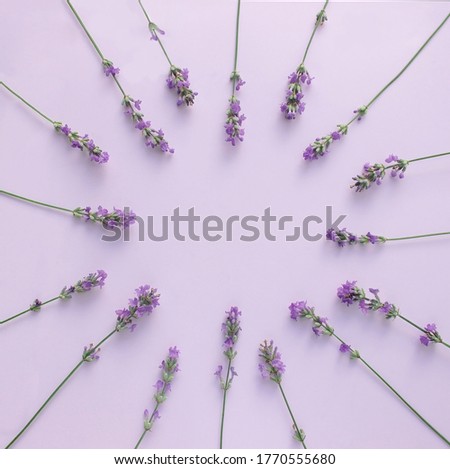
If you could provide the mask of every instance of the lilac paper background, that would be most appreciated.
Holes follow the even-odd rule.
[[[278,111],[288,76],[300,59],[319,7],[318,3],[243,3],[239,68],[247,83],[240,96],[246,116],[246,142],[234,150],[224,143],[223,120],[229,94],[234,42],[235,2],[201,0],[145,2],[156,22],[168,32],[164,42],[175,63],[190,67],[192,86],[200,92],[194,109],[176,109],[174,96],[163,86],[168,67],[157,45],[151,42],[136,1],[122,2],[75,0],[75,5],[104,52],[122,71],[121,80],[128,93],[143,100],[144,114],[164,129],[177,154],[172,158],[148,150],[121,110],[120,94],[111,80],[103,76],[98,57],[63,1],[0,1],[0,77],[49,115],[89,134],[112,156],[107,167],[96,167],[4,90],[0,90],[1,188],[72,208],[79,205],[128,205],[141,215],[169,215],[177,205],[185,211],[193,205],[200,215],[261,215],[267,205],[278,215],[324,215],[326,204],[349,216],[345,225],[356,232],[371,231],[392,236],[448,230],[449,162],[445,159],[412,166],[403,182],[387,180],[383,187],[357,196],[347,186],[366,161],[382,161],[391,151],[405,158],[448,151],[448,50],[450,31],[448,24],[401,79],[374,106],[325,159],[308,166],[299,156],[314,137],[325,134],[370,98],[399,70],[448,12],[447,4],[434,2],[330,3],[328,23],[316,36],[306,65],[316,79],[306,92],[307,112],[295,122],[285,122]],[[447,299],[450,257],[448,239],[408,242],[376,248],[339,250],[324,242],[164,242],[105,243],[100,240],[101,230],[63,215],[2,198],[0,294],[2,318],[26,307],[35,298],[51,298],[61,287],[100,267],[110,273],[106,287],[0,328],[0,366],[2,373],[0,408],[0,440],[5,445],[77,361],[84,345],[102,338],[114,323],[114,310],[122,306],[137,285],[148,282],[161,289],[161,307],[132,334],[118,335],[103,347],[100,362],[83,367],[17,444],[17,448],[131,448],[141,431],[143,410],[150,405],[157,367],[170,345],[178,344],[182,351],[181,371],[153,433],[144,441],[143,448],[217,448],[221,395],[212,372],[222,359],[220,327],[225,309],[236,303],[243,311],[243,328],[236,365],[239,375],[229,395],[224,446],[238,448],[298,448],[291,438],[290,419],[276,387],[260,378],[256,368],[258,341],[274,337],[287,365],[284,387],[310,447],[361,448],[441,448],[444,444],[365,369],[338,352],[336,341],[313,337],[308,324],[289,321],[287,307],[291,301],[307,298],[336,327],[336,332],[354,346],[444,434],[449,435],[449,353],[442,347],[421,347],[414,330],[398,320],[394,323],[338,305],[335,288],[346,279],[358,279],[363,287],[379,287],[384,297],[399,305],[403,313],[420,324],[435,320],[443,336],[450,337]]]

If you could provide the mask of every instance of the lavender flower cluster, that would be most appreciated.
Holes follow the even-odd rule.
[[[116,311],[117,319],[115,328],[118,333],[128,328],[132,333],[137,326],[135,320],[144,316],[145,314],[150,315],[159,304],[160,295],[155,288],[152,288],[148,285],[144,285],[135,290],[136,296],[129,300],[129,304],[128,307]]]
[[[338,125],[338,131],[334,131],[324,137],[320,138],[316,138],[312,144],[308,145],[303,154],[303,158],[308,161],[316,160],[320,157],[325,155],[328,151],[329,146],[335,141],[340,140],[342,136],[346,135],[348,131],[348,126],[344,125]]]
[[[366,295],[364,289],[358,287],[356,281],[347,281],[339,287],[337,291],[337,295],[341,302],[349,306],[355,303],[359,306],[360,310],[364,313],[371,311],[378,311],[384,314],[387,319],[396,318],[399,314],[399,309],[393,304],[381,301],[378,289],[369,288],[369,292],[375,297],[370,299]]]
[[[245,131],[242,127],[243,122],[246,118],[244,114],[241,114],[241,109],[240,102],[236,97],[234,91],[239,91],[245,83],[238,72],[234,71],[230,78],[233,83],[233,93],[229,101],[229,107],[227,111],[227,117],[225,125],[225,131],[227,135],[226,141],[231,143],[234,147],[238,141],[243,141]]]
[[[273,339],[269,342],[266,340],[260,344],[259,351],[259,355],[261,362],[258,367],[263,378],[269,378],[276,383],[280,384],[282,380],[282,376],[286,370],[286,366],[281,359],[281,354],[278,349],[274,344]]]
[[[356,192],[361,192],[370,188],[373,184],[380,185],[385,177],[387,169],[391,169],[391,176],[394,177],[398,176],[400,179],[404,179],[405,172],[409,164],[408,160],[399,159],[399,157],[391,154],[385,161],[387,163],[395,163],[392,165],[388,166],[378,163],[373,164],[367,163],[364,165],[362,174],[352,178],[355,182],[350,188],[355,188]]]
[[[223,366],[219,364],[214,374],[219,378],[222,389],[227,390],[231,387],[234,377],[238,375],[231,363],[237,355],[237,351],[235,350],[235,346],[238,340],[240,331],[241,331],[240,318],[242,314],[238,307],[235,306],[230,308],[230,310],[226,312],[226,318],[222,326],[222,331],[224,335],[224,341],[223,345],[224,351],[224,355],[229,359],[229,373],[228,370],[225,380],[223,374]],[[230,372],[231,377],[228,376]]]
[[[90,273],[85,277],[78,281],[73,285],[68,287],[66,286],[64,287],[59,295],[60,299],[70,299],[73,293],[81,293],[89,291],[94,288],[98,287],[101,289],[104,285],[107,277],[107,273],[103,270],[99,270],[95,273]]]
[[[130,210],[125,210],[125,211],[115,208],[110,212],[101,206],[98,207],[97,211],[92,211],[91,207],[88,206],[84,208],[79,207],[73,210],[73,215],[78,218],[82,218],[86,221],[90,221],[100,223],[103,227],[108,228],[122,227],[127,228],[136,221],[136,216],[134,212]]]
[[[171,389],[171,384],[174,379],[175,375],[179,370],[179,358],[180,352],[176,346],[169,348],[169,352],[167,358],[163,361],[159,367],[161,370],[161,378],[157,380],[156,384],[154,386],[156,390],[154,397],[156,404],[155,409],[150,413],[146,408],[144,412],[144,430],[147,431],[151,430],[156,419],[160,419],[160,415],[158,409],[161,404],[166,400]]]
[[[421,343],[425,346],[427,346],[431,343],[442,343],[442,338],[437,330],[437,328],[436,324],[432,323],[433,324],[427,324],[424,328],[424,335],[421,335],[419,339]]]
[[[122,99],[122,104],[125,108],[125,114],[131,117],[135,123],[135,128],[141,131],[144,137],[146,146],[153,148],[159,148],[164,153],[174,153],[174,149],[170,147],[164,136],[165,134],[161,129],[157,130],[151,127],[151,121],[145,121],[144,116],[141,112],[141,100],[136,100],[127,95]]]
[[[113,62],[107,59],[103,59],[102,61],[103,69],[104,72],[107,77],[111,76],[114,77],[120,73],[120,68],[115,68]]]
[[[369,244],[384,244],[388,239],[382,236],[374,235],[369,232],[365,235],[358,236],[352,233],[348,232],[345,228],[341,230],[332,228],[327,230],[326,239],[335,243],[339,246],[342,247],[349,245],[362,244],[362,245]]]
[[[54,126],[55,130],[67,136],[68,140],[70,144],[73,148],[77,148],[81,150],[86,149],[90,157],[91,161],[101,164],[108,162],[109,158],[109,154],[101,150],[87,134],[83,136],[79,135],[79,133],[75,131],[72,131],[70,127],[66,124],[64,125],[60,122],[54,122]]]
[[[281,104],[280,109],[286,119],[291,120],[295,119],[297,115],[301,115],[305,109],[305,103],[301,101],[304,96],[302,89],[302,84],[311,85],[312,79],[302,63],[288,78],[288,88],[285,101]]]
[[[186,68],[182,69],[178,67],[171,65],[169,75],[166,81],[167,85],[169,89],[175,89],[177,93],[178,97],[177,103],[178,107],[184,103],[187,106],[193,106],[195,98],[199,94],[193,91],[190,87],[189,74],[189,70]]]

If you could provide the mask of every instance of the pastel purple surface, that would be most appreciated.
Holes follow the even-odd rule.
[[[145,1],[157,24],[166,31],[164,43],[177,65],[189,68],[192,87],[199,93],[192,108],[179,107],[165,83],[169,68],[159,48],[151,39],[137,1],[120,2],[77,0],[72,1],[109,60],[121,69],[120,81],[131,95],[142,99],[145,114],[156,128],[162,127],[176,152],[172,157],[147,148],[121,107],[121,95],[111,79],[104,76],[100,60],[63,0],[0,2],[0,78],[48,115],[89,133],[111,155],[107,165],[96,166],[69,146],[49,125],[0,87],[0,188],[70,208],[89,205],[128,206],[142,217],[170,215],[178,206],[183,214],[192,206],[200,216],[262,215],[267,206],[278,216],[291,215],[298,221],[311,214],[324,218],[327,205],[337,214],[348,215],[343,225],[353,232],[397,236],[449,230],[450,162],[446,157],[413,165],[403,181],[394,180],[357,195],[349,187],[364,163],[382,161],[392,152],[406,159],[449,150],[448,50],[450,25],[444,27],[404,75],[373,106],[361,122],[321,160],[308,165],[300,155],[312,140],[351,118],[352,110],[364,104],[398,72],[449,11],[446,2],[329,3],[327,23],[316,35],[306,64],[315,82],[304,90],[306,110],[291,123],[280,112],[288,77],[301,58],[321,3],[279,2],[242,2],[239,69],[247,83],[238,96],[247,117],[245,142],[233,148],[226,142],[223,126],[230,91],[236,11],[234,1]],[[259,342],[272,338],[279,347],[286,365],[283,386],[310,448],[441,448],[445,445],[367,370],[341,353],[335,340],[314,336],[307,321],[295,323],[289,318],[289,303],[305,299],[329,320],[339,334],[378,370],[444,435],[450,435],[450,351],[441,346],[421,346],[416,331],[398,320],[391,324],[380,315],[363,316],[356,308],[347,308],[336,299],[336,288],[347,280],[357,280],[364,288],[376,287],[409,318],[422,325],[436,323],[443,338],[450,338],[450,317],[447,303],[450,268],[450,239],[429,239],[343,250],[326,241],[233,241],[139,242],[133,228],[130,243],[101,241],[102,227],[82,223],[66,215],[1,197],[2,229],[0,236],[0,318],[25,309],[37,297],[43,301],[92,270],[103,269],[109,274],[104,288],[49,306],[0,328],[0,446],[10,441],[80,357],[85,345],[100,339],[114,326],[115,310],[125,306],[137,285],[149,283],[161,292],[161,306],[132,333],[118,334],[103,346],[99,361],[84,365],[18,442],[16,448],[130,448],[142,432],[142,412],[150,406],[159,365],[171,345],[181,349],[180,368],[173,390],[143,448],[217,448],[222,394],[214,372],[223,359],[221,326],[225,310],[236,304],[242,311],[242,328],[233,364],[238,374],[228,395],[224,440],[225,448],[299,448],[292,436],[290,418],[276,387],[261,377],[257,368]]]

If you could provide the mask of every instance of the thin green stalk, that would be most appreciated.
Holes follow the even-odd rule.
[[[399,313],[398,316],[398,317],[411,325],[423,333],[426,333],[426,331],[422,328],[416,324]]]
[[[240,18],[241,0],[238,0],[237,14],[236,21],[235,45],[234,61],[233,76],[233,90],[232,95],[234,98],[235,94],[236,83],[237,63],[238,58],[239,40],[239,32]]]
[[[101,58],[102,60],[106,60],[103,54],[93,38],[86,27],[81,18],[73,6],[70,0],[66,0],[68,5],[77,19],[79,23],[82,27],[98,54]]]
[[[70,372],[63,380],[55,389],[41,406],[38,410],[22,429],[8,444],[4,449],[10,449],[14,444],[23,434],[28,428],[44,409],[47,405],[64,385],[75,373],[83,364],[85,360],[83,358]],[[113,335],[117,331],[114,329],[94,347],[96,349]]]
[[[150,427],[149,429],[144,428],[144,430],[134,448],[134,449],[138,449],[145,436],[148,431],[150,431]],[[152,422],[152,426],[153,425],[155,413],[156,413],[161,404],[160,402],[157,402],[155,406],[151,415],[150,422]],[[164,393],[167,386],[167,385],[166,381],[162,389],[162,393]]]
[[[222,410],[221,420],[220,435],[220,449],[224,448],[223,447],[223,439],[224,421],[225,413],[226,401],[227,393],[229,385],[229,378],[231,367],[231,360],[232,359],[228,358],[228,364],[226,378],[224,386]]]
[[[38,114],[49,122],[53,124],[56,122],[47,116],[32,105],[21,96],[13,90],[2,81],[0,81],[0,85],[1,85],[30,108]]]
[[[32,308],[29,308],[19,313],[4,320],[0,321],[0,324],[2,324],[6,323],[23,315],[33,310]],[[42,303],[40,306],[41,307],[42,307],[61,298],[62,297],[58,295],[58,296],[51,299]]]
[[[444,25],[450,17],[450,12],[438,27],[434,31],[431,35],[425,42],[418,50],[408,62],[394,78],[384,87],[375,96],[366,106],[367,108],[370,106],[400,77],[413,62],[422,51],[432,39]]]
[[[72,213],[73,215],[73,210],[62,207],[57,206],[41,202],[14,194],[10,192],[2,190],[0,190],[0,194],[4,194],[11,197],[28,202],[34,204],[62,211]]]
[[[358,352],[358,359],[369,369],[390,389],[410,410],[427,426],[438,436],[450,447],[450,441],[448,440],[437,430],[420,414],[399,394],[383,377],[362,358]],[[331,335],[335,337],[337,340],[343,344],[347,344],[333,332]],[[353,353],[354,350],[351,347],[350,349]]]
[[[279,388],[283,397],[285,403],[290,415],[293,422],[293,424],[299,438],[302,434],[297,424],[294,416],[292,412],[285,394],[280,382],[278,382]],[[300,440],[302,445],[304,449],[307,449],[303,439],[301,440]]]
[[[408,240],[421,238],[434,237],[439,236],[450,235],[450,232],[439,232],[441,233],[436,233],[419,235],[403,237],[393,238],[386,238],[386,241],[393,241]]]
[[[86,27],[81,18],[73,6],[70,0],[66,0],[68,5],[73,13],[86,34],[94,47],[96,51],[102,60],[102,63],[106,60],[105,57]],[[125,98],[126,94],[118,80],[116,76],[112,75],[113,78],[116,84],[122,93]]]
[[[158,42],[163,52],[171,67],[173,66],[173,65],[163,44],[161,40],[159,35],[157,33],[154,29],[153,34],[157,37],[158,41],[156,42]],[[155,23],[153,23],[150,18],[141,1],[142,0],[138,0],[138,2],[148,22],[150,28],[150,26]]]
[[[309,40],[306,48],[300,65],[299,68],[303,66],[307,56],[310,47],[313,39],[317,30],[321,23],[321,20],[324,14],[326,9],[329,2],[329,0],[326,0],[324,5],[322,9],[319,13],[313,30]]]
[[[444,156],[450,155],[450,152],[446,152],[444,153],[436,154],[407,160],[405,160],[409,163],[407,164],[419,161],[426,160],[439,157]],[[397,165],[393,164],[385,167],[386,170],[389,169],[393,168]]]

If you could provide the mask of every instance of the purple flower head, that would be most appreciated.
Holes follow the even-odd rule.
[[[131,118],[135,124],[135,128],[141,131],[145,141],[146,146],[153,148],[159,148],[164,153],[174,154],[174,149],[170,147],[164,136],[164,132],[161,130],[157,130],[151,127],[151,123],[149,121],[145,121],[144,116],[140,111],[141,109],[141,100],[136,100],[127,95],[122,99],[122,104],[125,108],[125,114],[131,117]]]
[[[281,355],[276,346],[275,347],[272,339],[269,343],[266,339],[264,342],[260,344],[259,351],[259,355],[261,362],[259,365],[259,369],[263,377],[268,377],[277,383],[281,383],[282,379],[282,375],[284,374],[286,368],[284,364],[281,359]]]
[[[99,206],[96,212],[92,211],[91,207],[87,207],[83,208],[79,207],[73,210],[73,215],[78,218],[82,218],[86,221],[90,221],[100,223],[105,228],[126,228],[135,223],[136,219],[135,213],[127,207],[123,210],[115,208],[110,212],[105,208]]]
[[[339,348],[340,352],[345,353],[349,352],[351,351],[351,347],[348,345],[344,343],[341,343],[340,347]]]
[[[116,331],[120,332],[121,331],[128,328],[132,332],[136,326],[136,319],[141,318],[145,314],[149,315],[159,304],[160,295],[155,288],[152,288],[148,285],[144,285],[135,290],[137,296],[129,300],[129,304],[128,308],[121,309],[116,311],[117,318],[116,323]]]
[[[229,359],[234,359],[237,353],[234,349],[234,347],[238,340],[240,331],[242,330],[240,324],[240,318],[242,314],[238,307],[235,306],[230,308],[230,310],[226,312],[226,318],[224,323],[222,323],[222,330],[224,334],[224,343],[223,345],[225,350],[224,353]]]
[[[36,312],[40,310],[42,305],[42,302],[38,299],[36,299],[30,306],[30,311],[36,311]]]
[[[312,329],[313,333],[317,336],[326,335],[333,335],[334,330],[328,323],[328,318],[316,315],[314,307],[308,307],[306,301],[299,301],[290,305],[289,309],[291,318],[295,320],[299,318],[303,318],[311,320],[313,324]]]
[[[339,287],[337,291],[337,295],[341,302],[348,306],[354,303],[359,301],[364,300],[365,296],[364,290],[363,290],[356,286],[356,281],[351,282],[347,281]]]
[[[243,141],[244,137],[245,131],[242,127],[243,122],[246,118],[244,114],[240,114],[241,109],[240,105],[240,101],[234,96],[232,96],[229,101],[229,107],[227,111],[227,117],[225,127],[226,134],[227,136],[226,141],[231,143],[234,147],[237,141]]]
[[[74,285],[67,287],[66,285],[59,294],[60,299],[70,299],[72,293],[81,293],[89,291],[93,288],[98,287],[101,289],[104,285],[107,277],[107,273],[103,270],[99,270],[95,273],[90,273],[85,277],[78,281]]]
[[[295,119],[297,115],[301,115],[305,109],[305,103],[301,101],[304,96],[302,90],[302,84],[310,85],[313,78],[311,78],[309,74],[302,64],[299,68],[288,77],[288,87],[285,101],[281,104],[280,109],[286,119],[291,120]]]
[[[164,31],[161,29],[154,23],[150,21],[148,24],[149,29],[151,34],[151,40],[158,41],[158,36],[157,34],[165,35],[165,31]]]
[[[374,244],[382,244],[386,242],[386,238],[384,237],[371,234],[370,232],[365,235],[358,236],[348,232],[345,228],[341,230],[339,229],[331,228],[327,230],[326,239],[331,241],[342,247],[347,245],[362,244],[364,245],[369,243]]]
[[[179,370],[178,362],[180,351],[175,347],[170,347],[168,355],[165,360],[163,360],[159,368],[161,369],[161,376],[158,380],[154,386],[156,389],[154,396],[155,401],[159,404],[163,403],[167,398],[168,394],[171,390],[171,384],[174,379],[175,375]]]
[[[112,61],[105,59],[103,59],[102,65],[103,63],[103,68],[104,72],[107,77],[111,75],[113,77],[114,77],[119,74],[120,70],[119,68],[115,68]]]
[[[172,65],[170,69],[169,75],[166,81],[167,85],[169,89],[175,89],[177,93],[178,97],[177,103],[178,107],[184,103],[186,106],[190,106],[194,104],[195,96],[199,95],[190,88],[189,76],[189,72],[188,68],[182,69]]]
[[[437,328],[436,324],[432,323],[426,325],[423,330],[424,330],[425,335],[420,336],[420,341],[423,345],[428,346],[430,342],[435,343],[442,343],[443,341],[437,329]]]
[[[326,155],[328,151],[329,146],[335,141],[340,140],[343,136],[347,134],[348,130],[348,125],[338,125],[338,130],[332,132],[324,137],[316,138],[314,142],[307,146],[307,147],[303,153],[303,158],[307,161],[311,161],[319,159],[319,157]]]
[[[86,362],[90,362],[98,360],[100,358],[98,354],[99,353],[101,349],[97,347],[97,349],[92,342],[89,346],[85,346],[83,352],[82,356],[82,360]]]
[[[72,131],[70,127],[67,126],[67,124],[63,126],[61,122],[54,122],[54,127],[57,132],[60,132],[66,136],[67,136],[68,141],[72,148],[77,148],[81,150],[85,149],[88,153],[91,161],[101,164],[108,162],[109,158],[109,154],[101,150],[101,148],[96,145],[90,137],[86,133],[83,137],[77,131]]]
[[[242,80],[242,77],[241,77],[239,72],[237,71],[233,71],[231,74],[230,79],[233,83],[233,84],[235,91],[240,91],[241,87],[244,86],[246,82]]]
[[[222,374],[223,370],[223,366],[222,365],[218,365],[218,366],[214,374],[214,375],[218,377],[221,382],[223,381],[223,377]]]

